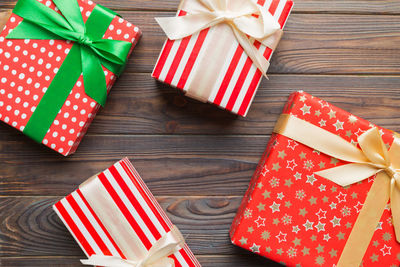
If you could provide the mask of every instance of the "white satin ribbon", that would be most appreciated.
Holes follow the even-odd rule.
[[[185,8],[188,14],[184,16],[155,18],[170,40],[175,40],[180,39],[194,34],[202,30],[216,25],[221,23],[225,23],[229,25],[233,31],[239,43],[255,65],[265,76],[270,64],[265,58],[263,54],[254,46],[255,39],[264,45],[274,49],[280,38],[281,28],[279,24],[265,7],[260,6],[252,0],[191,0],[190,4],[186,4]],[[276,34],[280,36],[277,38],[269,38]]]
[[[185,241],[182,235],[175,225],[169,232],[158,240],[151,248],[145,258],[138,260],[134,260],[124,259],[115,256],[95,255],[90,256],[87,260],[81,260],[81,263],[85,265],[101,266],[112,267],[175,267],[174,260],[168,257],[168,256],[177,252],[184,246]]]

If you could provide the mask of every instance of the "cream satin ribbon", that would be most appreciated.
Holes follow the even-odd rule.
[[[316,174],[342,186],[354,184],[377,174],[354,226],[338,262],[337,267],[348,267],[359,266],[371,240],[377,225],[390,198],[393,224],[397,242],[400,242],[400,139],[396,134],[390,149],[387,149],[377,128],[371,128],[357,138],[361,149],[340,137],[308,122],[288,114],[282,114],[276,125],[274,132],[285,136],[330,156],[350,163],[344,165],[316,172]]]
[[[233,31],[239,43],[255,65],[265,76],[270,64],[259,50],[253,44],[255,40],[272,49],[275,49],[282,33],[279,23],[274,18],[267,9],[258,5],[252,0],[183,0],[181,7],[185,3],[185,10],[189,13],[184,16],[155,18],[170,40],[180,39],[194,34],[202,30],[216,25],[221,23],[225,23],[229,25]],[[277,34],[278,38],[270,38]],[[253,16],[254,14],[259,16]]]
[[[158,240],[151,248],[145,258],[138,260],[133,260],[123,259],[119,257],[114,256],[94,255],[90,256],[87,260],[81,260],[81,263],[85,265],[103,266],[110,267],[175,267],[174,260],[168,257],[168,256],[177,252],[184,246],[185,241],[182,235],[175,225],[169,232]]]

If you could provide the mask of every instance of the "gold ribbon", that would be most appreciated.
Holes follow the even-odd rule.
[[[338,267],[348,267],[359,266],[368,247],[378,223],[390,198],[393,224],[397,242],[400,242],[400,136],[394,135],[394,141],[388,151],[377,128],[371,128],[357,138],[361,149],[340,137],[308,122],[288,114],[282,114],[276,125],[274,132],[285,136],[330,156],[350,163],[344,165],[316,172],[316,174],[342,186],[354,184],[377,174],[358,217],[352,230],[337,264]]]
[[[259,50],[254,45],[255,40],[272,49],[275,49],[278,42],[279,42],[282,31],[279,24],[265,7],[261,7],[252,0],[185,0],[180,3],[188,13],[184,16],[156,18],[156,20],[170,40],[175,40],[180,39],[194,34],[202,30],[216,25],[221,23],[225,23],[230,26],[234,33],[236,38],[244,50],[256,66],[265,76],[270,64]]]
[[[174,260],[167,257],[177,252],[184,246],[185,240],[177,227],[173,226],[171,230],[154,243],[151,248],[147,250],[126,219],[106,190],[99,179],[97,175],[87,180],[79,186],[80,191],[113,239],[124,255],[128,259],[123,259],[117,256],[93,255],[84,260],[81,260],[82,264],[87,265],[114,267],[175,267]],[[103,174],[106,175],[111,175],[107,169]]]
[[[182,235],[175,225],[169,232],[158,240],[152,247],[148,252],[148,255],[144,258],[140,260],[128,260],[120,258],[115,256],[95,255],[90,256],[87,260],[81,260],[81,263],[85,265],[103,266],[112,267],[175,267],[174,260],[168,257],[168,256],[177,252],[181,249],[185,242]]]

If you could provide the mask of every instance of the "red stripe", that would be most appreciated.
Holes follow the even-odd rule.
[[[236,84],[233,90],[226,107],[227,110],[232,111],[238,96],[242,88],[250,69],[253,64],[252,60],[248,57],[243,68]],[[254,46],[258,49],[260,48],[261,44],[259,41],[255,41]]]
[[[255,74],[251,83],[250,84],[249,89],[246,94],[241,106],[238,112],[239,115],[244,116],[247,110],[251,100],[259,82],[262,75],[261,71],[259,70],[257,70]]]
[[[269,11],[273,16],[275,13],[277,8],[280,1],[283,1],[281,0],[273,0],[271,3],[269,10]]]
[[[280,17],[278,21],[281,26],[282,29],[286,21],[291,9],[293,5],[293,2],[291,1],[287,1],[282,12]]]
[[[155,68],[153,72],[153,77],[158,79],[165,64],[172,47],[174,41],[168,39],[162,51],[159,59]]]
[[[190,266],[196,267],[195,266],[197,265],[195,265],[190,257],[184,249],[182,248],[179,252],[188,264]]]
[[[130,178],[139,192],[158,220],[166,232],[170,232],[170,229],[157,209],[152,202],[147,194],[137,180],[124,161],[119,162],[123,168]]]
[[[102,251],[104,255],[111,256],[112,254],[93,226],[88,219],[84,213],[81,208],[73,197],[74,196],[70,195],[66,197],[66,199],[72,208],[83,224],[88,231],[90,235],[94,240],[99,247],[101,251]]]
[[[106,189],[116,204],[124,215],[127,220],[142,242],[145,247],[149,250],[152,246],[151,242],[148,239],[136,221],[131,214],[129,210],[123,202],[104,174],[105,173],[102,173],[98,175],[98,176],[103,185]]]
[[[180,45],[169,70],[165,80],[163,81],[166,83],[170,85],[175,75],[182,58],[185,51],[191,38],[191,36],[188,36],[181,40],[181,41]]]
[[[94,250],[92,248],[77,226],[64,207],[61,202],[59,202],[55,204],[56,209],[58,210],[61,215],[71,231],[83,248],[88,256],[95,254]]]
[[[220,105],[231,80],[231,79],[243,52],[244,51],[240,44],[238,46],[234,55],[231,63],[229,67],[221,85],[215,98],[214,102],[216,105]]]
[[[141,218],[155,238],[157,240],[161,238],[161,234],[158,231],[146,212],[126,183],[121,175],[118,171],[115,166],[110,166],[109,170],[123,191],[130,201]]]
[[[202,30],[199,34],[198,37],[191,53],[188,59],[188,61],[177,85],[177,89],[178,88],[183,90],[196,60],[200,50],[208,33],[209,29],[210,28]]]
[[[179,262],[177,258],[176,259],[175,255],[171,254],[173,255],[168,256],[168,257],[173,259],[175,263],[175,267],[181,267],[182,266]]]
[[[125,255],[123,253],[113,239],[103,224],[95,213],[94,211],[85,198],[79,188],[76,191],[81,198],[84,203],[90,212],[91,214],[95,219],[97,223],[98,223],[105,234],[119,254],[123,259],[126,259]]]
[[[258,0],[257,4],[258,2],[258,5],[264,6],[266,0]]]

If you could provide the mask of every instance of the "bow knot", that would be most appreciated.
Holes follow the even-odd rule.
[[[282,33],[280,25],[268,10],[255,3],[253,0],[227,0],[223,1],[219,0],[189,0],[182,3],[181,8],[189,13],[184,16],[161,18],[156,18],[156,20],[170,40],[175,40],[180,39],[194,34],[202,30],[216,25],[222,23],[228,24],[232,30],[238,42],[242,47],[253,63],[265,76],[269,66],[268,60],[264,57],[263,53],[254,46],[254,41],[256,40],[265,46],[269,46],[273,51],[280,39]]]
[[[80,38],[77,39],[77,43],[78,43],[82,45],[89,46],[93,44],[93,42],[89,36],[88,38],[88,36],[84,34],[78,37]]]

